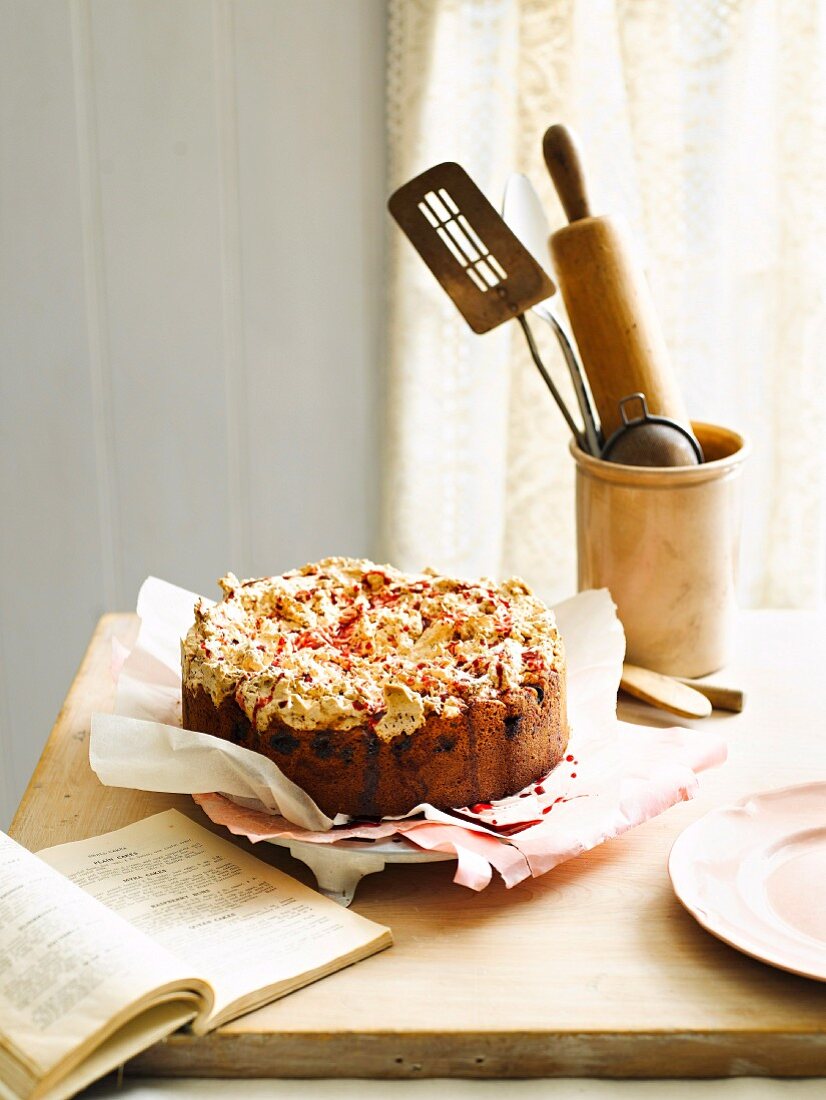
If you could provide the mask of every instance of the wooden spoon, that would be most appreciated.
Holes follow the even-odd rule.
[[[706,718],[712,713],[712,703],[697,690],[665,675],[624,662],[620,687],[629,694],[659,708],[683,717],[694,718]]]

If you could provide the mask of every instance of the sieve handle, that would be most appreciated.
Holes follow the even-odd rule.
[[[631,423],[636,423],[650,419],[645,395],[641,392],[636,392],[623,398],[619,402],[619,406],[621,418],[624,426],[628,426]],[[641,408],[641,414],[629,421],[626,409],[627,404],[636,400],[640,401]]]

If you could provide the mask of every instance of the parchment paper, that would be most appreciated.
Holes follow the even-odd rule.
[[[495,868],[508,886],[541,873],[655,816],[697,791],[697,771],[721,763],[727,754],[723,740],[707,730],[647,728],[620,722],[616,716],[616,698],[625,646],[624,635],[607,590],[583,592],[554,608],[567,651],[568,712],[572,732],[566,759],[544,780],[496,804],[444,812],[423,804],[401,819],[386,819],[379,824],[355,823],[341,814],[332,820],[267,757],[212,736],[180,729],[180,640],[192,624],[196,594],[151,577],[141,587],[137,608],[142,627],[133,650],[115,645],[112,670],[118,681],[114,713],[93,715],[89,763],[105,785],[192,794],[211,819],[255,841],[277,836],[328,844],[349,837],[379,839],[398,834],[426,849],[455,852],[459,861],[455,881],[478,890],[488,884]]]

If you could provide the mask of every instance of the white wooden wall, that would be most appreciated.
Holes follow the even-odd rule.
[[[384,0],[0,0],[0,565],[0,824],[6,824],[27,781],[98,615],[109,609],[132,609],[140,581],[150,572],[209,594],[225,570],[248,575],[278,571],[328,553],[368,554],[375,549],[384,231]]]

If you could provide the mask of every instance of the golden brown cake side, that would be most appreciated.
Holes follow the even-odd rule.
[[[547,774],[563,758],[568,741],[564,674],[553,673],[540,684],[510,692],[501,700],[472,701],[461,715],[447,718],[432,715],[416,732],[385,741],[366,726],[344,731],[298,731],[275,719],[266,729],[257,731],[232,697],[225,698],[217,708],[208,693],[199,685],[183,688],[183,726],[220,737],[268,756],[330,816],[340,812],[355,817],[399,816],[423,801],[445,810],[506,797]]]

